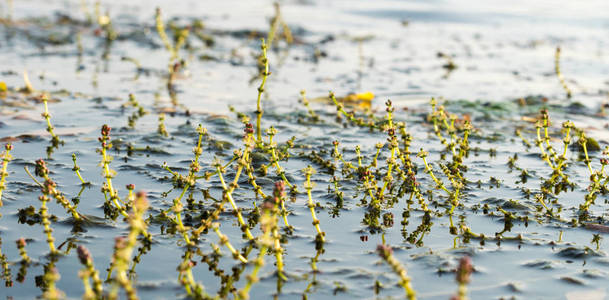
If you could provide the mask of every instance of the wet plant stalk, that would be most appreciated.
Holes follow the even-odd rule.
[[[135,287],[127,275],[127,271],[129,267],[129,262],[132,255],[133,249],[137,243],[138,236],[145,233],[147,225],[143,217],[149,206],[145,193],[139,192],[135,199],[132,211],[128,218],[130,229],[126,238],[122,237],[116,238],[115,245],[115,250],[113,256],[113,263],[111,269],[115,269],[115,283],[109,294],[110,299],[118,299],[118,286],[120,285],[126,292],[127,299],[132,300],[137,299]]]
[[[268,45],[272,47],[273,45],[274,39],[280,24],[282,28],[285,41],[289,44],[293,44],[293,39],[291,31],[283,19],[281,14],[279,2],[274,3],[275,12],[275,16],[271,19],[271,23],[270,28],[268,34]]]
[[[375,179],[374,181],[374,176],[369,169],[365,169],[364,173],[363,171],[364,186],[369,195],[371,199],[370,204],[377,209],[380,207],[379,199],[375,196],[377,188],[378,190],[377,184]],[[358,160],[358,168],[363,169],[364,167],[361,160],[362,156],[361,155],[361,150],[359,144],[355,148],[356,155]]]
[[[568,99],[572,97],[572,92],[569,87],[568,87],[564,78],[561,72],[560,65],[560,60],[561,48],[557,46],[555,54],[555,72],[558,79],[562,87],[565,91]]]
[[[88,182],[85,181],[82,176],[80,172],[80,168],[77,164],[76,158],[76,154],[73,153],[72,156],[72,158],[74,166],[72,170],[73,170],[78,177],[81,182],[82,185],[86,185]]]
[[[249,226],[245,222],[243,218],[240,210],[237,206],[232,196],[233,192],[237,186],[238,180],[243,170],[244,162],[240,162],[234,179],[232,183],[231,183],[229,188],[226,184],[222,174],[223,172],[219,163],[216,166],[217,171],[224,191],[227,198],[236,214],[238,219],[238,221],[248,240],[253,240],[254,238],[249,229]]]
[[[12,281],[12,277],[11,272],[9,265],[8,260],[5,254],[2,253],[2,249],[1,248],[2,244],[2,240],[0,236],[0,265],[2,269],[2,278],[5,282],[5,287],[11,287],[13,283]]]
[[[406,270],[403,266],[393,255],[393,251],[391,247],[387,245],[380,245],[377,247],[377,251],[380,257],[387,262],[392,269],[400,278],[399,284],[405,289],[406,297],[410,300],[416,300],[416,294],[410,283],[410,277],[408,277]]]
[[[262,147],[263,143],[262,138],[261,121],[263,113],[262,105],[261,101],[267,79],[270,74],[269,69],[269,64],[267,54],[267,46],[264,39],[261,39],[261,47],[262,55],[261,59],[264,66],[263,70],[261,72],[262,80],[258,88],[256,117],[256,130],[257,138],[256,142],[258,147]]]
[[[57,189],[57,185],[49,176],[49,171],[44,160],[40,159],[36,161],[36,167],[35,174],[45,179],[42,185],[43,193],[48,196],[53,196],[62,207],[71,214],[75,221],[79,222],[83,219],[80,214],[76,210],[75,206],[71,204],[69,200],[59,191]]]
[[[110,199],[115,206],[124,217],[130,217],[127,213],[125,208],[119,202],[123,202],[118,195],[118,191],[114,189],[112,182],[112,178],[114,177],[116,172],[109,167],[112,157],[107,154],[108,150],[112,148],[112,144],[110,140],[110,133],[111,129],[108,125],[104,124],[101,129],[101,136],[99,139],[101,146],[100,152],[102,156],[102,160],[101,162],[103,170],[103,174],[106,179],[106,184]]]
[[[48,109],[48,95],[46,94],[42,94],[41,99],[44,105],[44,111],[41,115],[45,118],[47,125],[46,131],[51,135],[51,144],[47,149],[47,155],[50,157],[52,153],[54,148],[57,149],[63,142],[56,134],[50,120],[51,116]]]
[[[319,117],[315,112],[315,111],[311,109],[310,104],[306,96],[306,91],[304,90],[300,90],[301,100],[303,104],[306,108],[309,115],[312,120],[318,120],[319,118]]]
[[[440,121],[444,121],[446,118],[446,114],[442,105],[438,107],[436,98],[432,98],[430,103],[432,110],[430,117],[433,124],[434,131],[436,135],[440,140],[442,144],[451,149],[454,156],[454,148],[449,145],[448,141],[444,137],[440,128]]]
[[[202,285],[195,282],[192,272],[192,268],[194,265],[192,261],[192,257],[193,251],[192,247],[188,246],[184,255],[182,261],[178,267],[178,271],[179,273],[178,278],[180,282],[184,287],[188,296],[194,299],[208,299],[212,298],[206,294]]]
[[[531,146],[530,142],[523,136],[521,131],[520,130],[516,130],[515,133],[522,141],[524,145],[528,148],[532,147]]]
[[[279,164],[279,158],[276,151],[277,145],[273,140],[274,136],[277,134],[277,130],[272,126],[267,130],[267,134],[269,137],[268,151],[270,152],[271,156],[271,163],[276,169],[277,174],[280,176],[285,184],[297,193],[296,187],[288,181],[287,177],[285,176],[285,172],[283,168]]]
[[[379,193],[379,198],[382,199],[385,190],[391,181],[393,180],[392,173],[396,161],[395,157],[398,146],[397,139],[395,135],[395,128],[393,124],[392,114],[394,110],[391,100],[387,100],[386,107],[388,127],[387,129],[389,137],[388,139],[391,152],[390,158],[387,161],[387,171],[386,175],[383,179],[384,183]]]
[[[333,140],[333,145],[334,147],[332,155],[335,159],[335,163],[339,163],[337,162],[339,161],[345,166],[351,169],[358,169],[353,164],[345,160],[343,155],[342,155],[338,149],[339,142],[335,140],[334,142]],[[356,146],[356,151],[358,151],[359,147],[360,146]]]
[[[217,223],[212,223],[212,228],[217,235],[218,235],[220,242],[220,244],[226,246],[229,250],[235,259],[239,260],[243,263],[247,263],[248,262],[232,245],[229,240],[227,236],[220,232],[219,227],[220,225]]]
[[[85,290],[82,298],[86,300],[103,299],[103,286],[101,280],[99,276],[99,272],[95,269],[92,258],[91,254],[87,248],[81,245],[77,249],[78,256],[79,260],[85,268],[79,271],[79,275],[83,281],[83,285]],[[92,288],[90,281],[94,282]]]
[[[455,278],[458,284],[457,296],[450,299],[461,300],[468,300],[467,293],[467,285],[470,281],[470,278],[473,271],[473,266],[470,257],[466,256],[460,259],[459,264],[457,268]]]
[[[584,159],[587,167],[590,173],[590,179],[591,183],[588,189],[588,193],[585,197],[585,201],[580,207],[580,211],[587,212],[589,208],[594,202],[597,196],[595,194],[600,191],[603,187],[601,183],[602,174],[604,170],[605,165],[608,164],[606,159],[601,160],[602,167],[600,172],[596,172],[593,170],[591,165],[591,161],[588,154],[587,143],[587,137],[586,139],[585,134],[582,130],[580,133],[579,143],[584,153]]]
[[[535,199],[539,202],[546,211],[547,212],[549,216],[553,217],[553,213],[552,210],[549,209],[544,200],[544,198],[543,194],[537,194],[536,196],[535,194]]]
[[[157,7],[156,9],[155,18],[156,29],[165,47],[170,53],[172,57],[174,57],[176,51],[171,44],[171,43],[166,33],[164,24],[161,17],[161,9]]]
[[[281,237],[279,232],[279,228],[275,221],[275,227],[271,228],[271,232],[273,240],[273,246],[275,254],[276,260],[277,274],[279,279],[283,280],[287,280],[284,274],[283,254],[284,250],[281,246]],[[274,194],[274,198],[275,206],[274,210],[278,210],[278,205],[285,201],[285,187],[283,181],[279,181],[275,183]]]
[[[56,282],[61,278],[59,272],[55,266],[55,262],[56,258],[52,258],[51,262],[44,266],[45,271],[42,277],[43,283],[45,287],[44,291],[41,297],[44,299],[54,300],[66,298],[63,292],[56,288]]]
[[[433,171],[431,167],[428,163],[426,159],[428,153],[422,149],[421,150],[418,155],[418,156],[422,158],[423,161],[425,166],[425,170],[430,176],[438,188],[442,189],[443,190],[450,196],[450,192],[439,179],[435,176]]]
[[[169,135],[169,134],[164,123],[165,119],[165,115],[164,113],[160,113],[158,116],[158,124],[157,133],[164,137],[168,137]]]
[[[182,235],[185,241],[189,245],[193,244],[188,235],[186,228],[182,222],[181,213],[183,209],[182,199],[186,193],[190,188],[196,184],[196,173],[200,171],[199,159],[203,151],[201,146],[202,142],[203,136],[207,134],[207,130],[200,125],[197,128],[198,137],[197,146],[192,150],[195,156],[190,166],[189,172],[185,180],[184,186],[180,195],[173,200],[173,205],[171,209],[175,215],[175,219],[174,221],[178,227],[178,230]],[[168,166],[163,167],[179,179],[180,175],[170,170]]]
[[[262,234],[258,239],[259,253],[257,258],[253,259],[254,267],[251,272],[246,278],[246,284],[242,289],[238,291],[237,296],[238,299],[249,299],[249,292],[251,288],[260,279],[256,276],[264,265],[264,257],[269,249],[273,247],[274,241],[272,234],[272,232],[277,226],[278,202],[279,201],[278,197],[270,197],[265,199],[262,205],[263,213],[261,217],[260,224]],[[277,187],[280,186],[276,184],[276,188],[273,195],[277,195]]]
[[[22,259],[22,262],[28,263],[32,261],[31,260],[27,253],[26,248],[25,250],[26,244],[26,242],[24,238],[21,238],[16,241],[17,248]]]
[[[5,151],[0,156],[2,159],[2,167],[0,175],[0,207],[4,206],[3,205],[2,198],[3,192],[6,188],[6,179],[8,176],[8,165],[12,158],[11,154],[10,156],[10,152],[13,148],[13,147],[10,143],[5,145]],[[0,214],[0,218],[2,216],[1,212]]]
[[[304,173],[306,178],[305,187],[307,191],[308,201],[308,206],[310,210],[313,221],[312,223],[316,230],[319,238],[322,243],[325,242],[325,234],[320,228],[320,222],[316,215],[315,210],[315,204],[312,199],[311,191],[313,187],[311,180],[311,176],[316,172],[311,166],[306,167],[308,168],[303,169],[303,173]]]
[[[587,167],[591,175],[594,175],[594,172],[591,166],[591,161],[588,154],[587,145],[587,138],[586,138],[584,133],[582,131],[581,133],[579,142],[582,148],[584,153],[585,161]]]
[[[361,125],[362,125],[355,117],[352,113],[347,113],[344,109],[344,105],[338,102],[333,92],[329,92],[329,97],[333,102],[337,108],[337,112],[340,114],[344,115],[347,119],[356,124]]]
[[[41,206],[39,211],[44,229],[44,233],[46,234],[46,240],[50,250],[51,254],[54,254],[58,252],[54,244],[54,239],[52,235],[53,230],[50,226],[50,222],[48,214],[48,210],[46,204],[49,200],[47,193],[38,197],[41,202]]]
[[[551,155],[553,160],[556,162],[557,160],[557,155],[554,149],[550,143],[550,138],[548,130],[549,126],[549,118],[548,111],[544,109],[544,110],[541,111],[542,119],[542,125],[544,129],[544,139],[546,144],[546,148]]]

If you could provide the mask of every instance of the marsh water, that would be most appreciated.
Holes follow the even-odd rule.
[[[581,3],[558,1],[543,3],[487,1],[338,1],[280,1],[282,18],[292,30],[293,44],[281,40],[269,49],[270,74],[263,95],[263,127],[275,126],[280,147],[295,136],[289,159],[280,161],[288,179],[303,188],[303,167],[315,166],[313,200],[320,204],[315,208],[327,240],[317,261],[318,272],[311,271],[310,260],[316,256],[315,236],[305,192],[286,204],[294,231],[283,240],[286,281],[278,286],[273,254],[265,257],[266,263],[250,293],[251,299],[294,299],[307,295],[309,299],[400,298],[405,296],[396,276],[375,252],[378,244],[392,245],[395,257],[405,266],[420,299],[449,299],[457,289],[454,273],[460,257],[471,256],[475,270],[468,288],[471,299],[607,299],[609,276],[607,195],[601,193],[589,210],[589,216],[576,225],[562,220],[578,219],[591,177],[579,150],[567,148],[568,166],[565,172],[575,187],[552,196],[551,205],[560,217],[548,217],[534,196],[552,172],[535,145],[535,119],[543,108],[549,109],[551,144],[562,153],[561,122],[571,120],[604,148],[609,142],[608,121],[602,109],[609,96],[609,23],[605,15],[609,5],[604,1]],[[214,157],[226,164],[242,145],[243,126],[235,111],[255,118],[257,88],[260,83],[257,55],[275,12],[272,1],[102,1],[98,7],[103,15],[107,12],[118,37],[109,43],[96,22],[86,22],[96,14],[92,1],[52,1],[22,0],[1,2],[0,55],[0,78],[9,88],[0,101],[0,139],[15,146],[0,210],[0,236],[13,278],[13,287],[0,287],[0,296],[29,300],[43,294],[37,281],[49,259],[42,224],[20,216],[19,209],[40,206],[40,189],[23,168],[33,169],[35,159],[45,158],[59,189],[70,199],[79,197],[78,211],[96,221],[75,232],[70,216],[57,203],[48,203],[57,246],[86,245],[103,279],[112,260],[114,239],[129,232],[128,223],[104,217],[99,132],[103,123],[112,126],[114,183],[122,195],[127,183],[147,192],[153,216],[169,208],[179,192],[172,189],[171,175],[161,167],[165,162],[176,172],[187,174],[197,139],[196,126],[201,123],[209,132],[201,159],[202,172],[211,171]],[[337,201],[330,173],[313,158],[312,152],[331,162],[335,139],[346,161],[357,162],[355,147],[360,145],[364,164],[371,164],[378,143],[386,143],[387,134],[335,120],[336,107],[326,99],[329,90],[340,96],[371,91],[375,96],[369,107],[348,107],[359,114],[385,118],[385,100],[393,101],[395,121],[404,122],[412,138],[412,159],[418,169],[417,178],[432,211],[431,224],[421,229],[425,216],[417,204],[407,204],[408,195],[382,208],[395,219],[372,231],[362,220],[368,210],[362,185],[355,179],[338,176],[344,201]],[[483,240],[451,234],[444,192],[438,189],[415,154],[423,147],[437,173],[446,151],[428,120],[432,96],[445,106],[446,111],[471,120],[473,131],[464,175],[468,181],[452,220],[490,238]],[[181,235],[166,233],[162,222],[150,222],[153,244],[136,265],[132,277],[141,299],[168,299],[186,297],[176,271],[184,253]],[[167,82],[169,54],[155,30],[155,7],[160,7],[164,21],[192,30],[179,54],[186,64],[174,77],[175,94],[169,94]],[[61,277],[56,286],[69,298],[80,298],[84,290],[77,273],[82,268],[73,249],[55,262]],[[189,194],[207,210],[212,204],[203,191],[220,200],[223,191],[218,177],[198,181]],[[51,120],[64,144],[47,155],[50,138],[42,114],[44,107],[35,97],[40,92],[49,93]],[[238,250],[248,246],[230,209],[220,216],[221,230]],[[191,271],[211,296],[216,294],[221,281],[200,259]],[[255,206],[255,192],[244,175],[233,197],[246,216]],[[20,257],[14,241],[22,237],[27,239],[26,249],[32,260],[19,280]],[[241,264],[222,246],[219,267],[229,273]],[[129,126],[134,107],[125,106],[131,93],[148,113]],[[568,98],[555,73],[555,50],[561,46],[560,68],[573,97]],[[269,166],[268,176],[259,175],[259,183],[268,195],[279,178]],[[219,244],[216,234],[204,235],[198,246],[203,253],[212,253],[211,243]],[[313,121],[299,98],[303,88],[321,121]],[[83,188],[73,171],[72,153],[90,185]],[[590,150],[593,169],[600,169],[603,152]],[[168,138],[157,133],[159,113],[164,113]],[[248,263],[235,287],[240,289],[254,266]],[[516,165],[529,173],[527,180],[507,162],[517,154]],[[26,71],[35,92],[21,93]],[[529,149],[515,133],[516,128],[534,145]],[[382,167],[389,154],[386,144],[379,158]],[[498,207],[518,217],[509,221]],[[225,176],[231,181],[236,170],[228,168]]]

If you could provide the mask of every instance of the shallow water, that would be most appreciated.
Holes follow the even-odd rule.
[[[596,114],[607,97],[609,64],[607,6],[602,0],[583,6],[569,1],[538,4],[491,1],[481,4],[444,1],[284,1],[281,6],[283,17],[292,29],[297,43],[288,48],[283,42],[268,54],[272,73],[265,89],[263,127],[276,126],[280,145],[296,135],[290,159],[280,162],[288,178],[304,191],[301,169],[311,163],[317,170],[313,199],[322,205],[316,210],[327,239],[315,274],[309,264],[315,253],[315,234],[304,193],[288,204],[289,220],[296,230],[284,243],[287,280],[278,291],[273,255],[265,256],[266,264],[250,294],[252,299],[301,297],[311,281],[317,282],[307,293],[309,299],[403,297],[398,278],[374,251],[383,241],[394,247],[394,255],[407,268],[413,286],[421,299],[448,299],[457,290],[453,272],[461,256],[471,256],[475,269],[469,289],[471,299],[523,298],[528,299],[605,299],[609,268],[606,241],[591,243],[594,233],[606,237],[605,227],[576,226],[544,216],[533,196],[525,197],[524,188],[538,194],[541,180],[552,173],[535,146],[528,150],[513,132],[518,127],[532,144],[536,126],[521,117],[535,117],[541,107],[548,107],[552,123],[550,130],[554,147],[562,152],[560,123],[571,120],[604,148],[609,142],[606,117]],[[272,2],[131,1],[127,4],[111,1],[101,3],[102,11],[107,10],[120,37],[108,47],[95,31],[98,26],[81,24],[86,18],[79,1],[30,1],[2,2],[3,27],[0,36],[0,78],[12,89],[23,87],[22,71],[27,70],[34,89],[51,93],[51,120],[65,143],[47,160],[52,177],[70,200],[82,189],[72,169],[71,153],[76,153],[83,177],[93,183],[81,193],[78,211],[89,216],[104,217],[99,147],[99,129],[104,122],[113,127],[112,138],[121,151],[112,151],[112,168],[118,172],[114,184],[124,196],[126,183],[148,192],[152,215],[170,207],[178,192],[171,190],[170,174],[160,167],[165,162],[181,174],[187,174],[197,136],[195,126],[202,123],[212,138],[203,143],[202,172],[211,170],[214,156],[227,163],[234,150],[242,147],[243,126],[228,105],[255,118],[257,80],[248,83],[257,73],[255,57],[261,44],[253,31],[266,32],[273,9]],[[377,142],[385,142],[388,135],[335,122],[335,106],[322,100],[310,103],[324,122],[312,124],[298,98],[303,88],[310,98],[325,97],[330,89],[338,95],[371,90],[376,96],[371,107],[379,119],[384,117],[384,100],[393,100],[396,120],[404,122],[413,138],[411,149],[423,192],[431,191],[436,202],[446,198],[425,173],[422,161],[414,156],[421,147],[428,151],[437,173],[443,147],[426,120],[430,97],[444,97],[447,112],[470,116],[476,131],[471,138],[466,177],[469,182],[453,219],[490,238],[483,243],[450,234],[446,206],[429,204],[434,212],[429,232],[407,239],[424,220],[416,200],[404,229],[400,224],[408,195],[382,213],[393,213],[394,225],[383,227],[383,233],[373,232],[361,222],[369,207],[361,202],[364,192],[357,179],[340,178],[345,203],[339,209],[333,193],[327,191],[332,176],[305,156],[316,150],[328,161],[334,140],[338,140],[346,160],[356,163],[354,148],[360,144],[365,164],[370,164]],[[31,205],[38,209],[40,190],[22,169],[45,157],[50,136],[46,135],[42,104],[21,93],[11,92],[3,100],[0,113],[0,137],[14,143],[0,221],[2,248],[10,263],[14,286],[0,289],[0,295],[25,300],[41,295],[35,277],[42,275],[48,249],[41,224],[19,224],[18,210]],[[138,297],[146,299],[185,297],[176,269],[184,252],[181,236],[162,233],[161,225],[150,224],[154,244],[135,267]],[[177,24],[187,24],[199,17],[215,44],[209,47],[190,35],[188,47],[179,52],[188,65],[176,81],[178,107],[173,105],[165,87],[169,55],[154,29],[154,9],[160,6],[165,20],[175,17]],[[72,233],[67,213],[53,201],[48,210],[59,218],[52,225],[57,246],[67,240],[88,247],[103,279],[111,262],[114,238],[128,233],[128,225],[119,218],[84,227],[86,232]],[[575,190],[557,195],[562,219],[576,219],[589,183],[589,172],[576,151],[567,150],[570,164],[565,172],[576,185]],[[70,298],[79,298],[84,290],[77,274],[81,267],[74,249],[55,264],[61,276],[56,286]],[[247,247],[232,213],[223,213],[220,227],[237,249]],[[221,283],[199,258],[193,274],[213,296]],[[252,210],[255,196],[244,176],[233,196],[246,215]],[[28,237],[27,251],[33,260],[22,283],[16,279],[20,265],[15,239]],[[607,195],[599,195],[586,223],[608,225]],[[133,130],[126,126],[134,108],[121,108],[130,92],[149,113],[138,120]],[[501,243],[491,237],[504,229],[504,218],[497,207],[529,219],[528,224],[516,220]],[[196,200],[203,200],[202,189],[221,199],[218,177],[199,181],[193,194]],[[554,50],[561,46],[561,70],[574,94],[568,100],[554,73]],[[531,176],[526,183],[518,183],[520,171],[507,169],[507,161],[518,153],[517,166],[527,169]],[[165,138],[156,133],[158,112],[167,111],[165,124],[171,137]],[[223,246],[220,266],[228,272],[238,264]],[[278,178],[269,167],[269,175],[258,179],[267,195]],[[218,244],[218,237],[211,232],[198,244],[204,253],[212,253],[209,241]],[[438,51],[451,56],[457,68],[448,73]],[[241,288],[253,266],[248,264],[235,286]],[[594,169],[599,169],[600,151],[590,153]],[[383,168],[389,152],[386,145],[378,161]],[[136,58],[142,66],[139,70],[121,57]],[[530,105],[521,106],[516,99],[530,96]],[[128,157],[126,148],[130,143],[137,150]],[[383,285],[377,296],[374,290],[376,280]],[[235,169],[229,168],[225,178],[232,180]],[[484,214],[480,206],[487,204],[492,214]],[[82,51],[78,51],[77,32],[82,42]],[[94,4],[84,1],[92,15]],[[71,17],[61,23],[60,15]]]

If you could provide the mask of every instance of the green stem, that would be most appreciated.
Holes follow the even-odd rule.
[[[257,90],[258,90],[257,101],[257,108],[256,113],[257,117],[256,124],[256,131],[257,137],[256,144],[260,147],[262,147],[262,138],[261,121],[263,113],[262,105],[261,104],[262,96],[267,79],[270,74],[269,70],[269,66],[267,54],[267,46],[264,39],[261,39],[261,44],[262,56],[261,58],[264,65],[264,69],[261,73],[262,79],[261,83]]]

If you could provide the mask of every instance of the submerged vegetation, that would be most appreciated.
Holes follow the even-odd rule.
[[[570,89],[560,70],[560,47],[555,49],[554,72],[568,100],[531,96],[505,101],[456,101],[430,97],[428,105],[389,100],[366,91],[345,92],[309,97],[303,86],[290,92],[290,105],[281,105],[272,95],[281,73],[273,71],[295,50],[311,55],[309,64],[323,65],[321,46],[336,38],[308,43],[305,29],[291,28],[278,2],[265,30],[212,30],[200,19],[164,19],[160,8],[150,12],[154,17],[144,24],[122,24],[95,4],[93,17],[85,0],[78,15],[64,14],[47,26],[50,20],[1,18],[5,32],[48,47],[75,46],[81,70],[83,37],[103,46],[90,83],[96,87],[116,48],[121,49],[120,61],[130,61],[138,67],[126,100],[117,101],[114,94],[95,97],[82,93],[35,87],[24,72],[22,86],[0,83],[0,96],[4,107],[1,117],[29,110],[43,111],[27,125],[41,129],[28,134],[17,125],[3,131],[4,150],[0,156],[0,264],[5,288],[0,295],[28,298],[136,299],[154,297],[204,299],[294,298],[369,297],[373,295],[420,298],[468,299],[470,292],[490,298],[502,283],[483,279],[503,265],[502,251],[512,254],[529,245],[544,255],[566,257],[569,265],[577,258],[602,270],[586,278],[606,280],[608,275],[602,235],[609,232],[607,209],[609,189],[609,145],[592,137],[583,117],[602,120],[602,110],[577,104],[578,88]],[[183,90],[198,89],[183,83],[194,61],[243,67],[253,74],[246,105],[230,105],[230,116],[214,111],[197,112],[196,102],[184,98]],[[225,48],[210,50],[226,37],[253,53],[248,61],[234,49],[229,55]],[[458,57],[438,51],[437,58],[445,59],[443,80],[457,70]],[[149,58],[135,56],[152,48],[157,57],[169,58],[160,70],[148,68]],[[553,269],[554,259],[527,260],[525,268]],[[135,91],[150,82],[159,79],[161,88],[153,93]],[[128,42],[141,43],[130,57],[122,48]],[[363,65],[363,46],[368,38],[357,37],[361,69]],[[449,272],[455,280],[433,282],[433,276]],[[61,34],[60,29],[79,33],[76,39]],[[572,275],[563,275],[560,282],[578,282]],[[232,93],[232,82],[225,82],[222,93]],[[89,100],[83,111],[74,107],[86,105],[66,100]],[[85,128],[75,127],[71,118],[87,124]],[[514,270],[501,280],[520,277]],[[512,282],[510,295],[522,292]],[[17,235],[15,248],[5,241]],[[563,240],[563,234],[575,236],[572,241]]]

